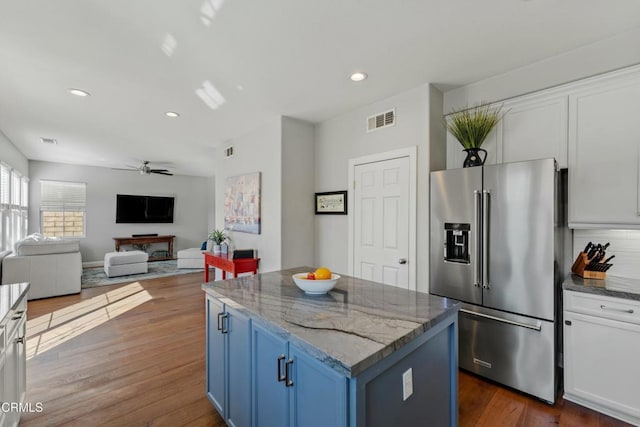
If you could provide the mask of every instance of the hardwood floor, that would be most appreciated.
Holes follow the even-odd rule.
[[[541,401],[463,371],[459,371],[459,426],[493,427],[498,426],[552,426],[557,425],[571,427],[615,427],[628,426],[628,424],[570,402],[559,398],[555,405],[551,406]]]
[[[44,410],[40,413],[26,413],[22,415],[20,426],[197,426],[221,426],[226,425],[205,396],[205,367],[204,362],[205,332],[204,293],[201,289],[202,273],[190,274],[83,290],[81,294],[28,302],[27,379],[27,402],[42,402]],[[460,426],[622,426],[626,424],[560,399],[554,407],[461,371],[459,380]]]
[[[125,426],[178,426],[183,425],[206,426],[221,426],[226,425],[205,396],[205,371],[204,358],[205,338],[204,293],[201,289],[202,272],[126,284],[86,289],[81,294],[28,302],[27,348],[28,358],[27,367],[27,402],[43,402],[44,412],[23,414],[20,426],[93,426],[102,425]]]

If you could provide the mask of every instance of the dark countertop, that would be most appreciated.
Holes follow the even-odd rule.
[[[12,284],[0,285],[0,324],[4,324],[7,316],[10,312],[16,308],[22,296],[25,296],[29,288],[29,283],[18,283]]]
[[[600,295],[640,301],[640,280],[613,276],[607,276],[605,280],[588,279],[584,279],[574,274],[570,274],[563,283],[563,289]]]
[[[403,289],[342,275],[335,288],[326,295],[307,295],[295,285],[292,278],[292,274],[314,270],[308,266],[292,269],[247,276],[229,280],[204,283],[202,287],[209,295],[250,317],[272,332],[291,342],[347,377],[353,377],[423,334],[460,308],[460,303],[454,300]]]

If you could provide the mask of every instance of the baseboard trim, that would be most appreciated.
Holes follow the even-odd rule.
[[[104,267],[104,261],[91,261],[89,262],[83,262],[82,265],[83,268]]]

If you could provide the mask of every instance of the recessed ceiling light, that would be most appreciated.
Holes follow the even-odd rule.
[[[351,74],[350,79],[351,80],[355,82],[359,82],[364,80],[368,77],[366,73],[362,72],[353,72],[355,73]]]
[[[170,111],[165,112],[165,114],[166,116],[172,118],[176,118],[180,116],[180,114],[176,112]]]
[[[57,144],[57,140],[53,138],[41,137],[40,139],[42,143],[47,144]]]
[[[73,94],[73,95],[81,97],[85,97],[90,96],[90,93],[86,91],[79,89],[74,88],[70,88],[69,90],[68,88],[69,93]]]

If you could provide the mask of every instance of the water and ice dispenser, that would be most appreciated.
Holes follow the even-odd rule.
[[[444,260],[447,262],[463,263],[470,264],[470,224],[460,223],[444,223]]]

